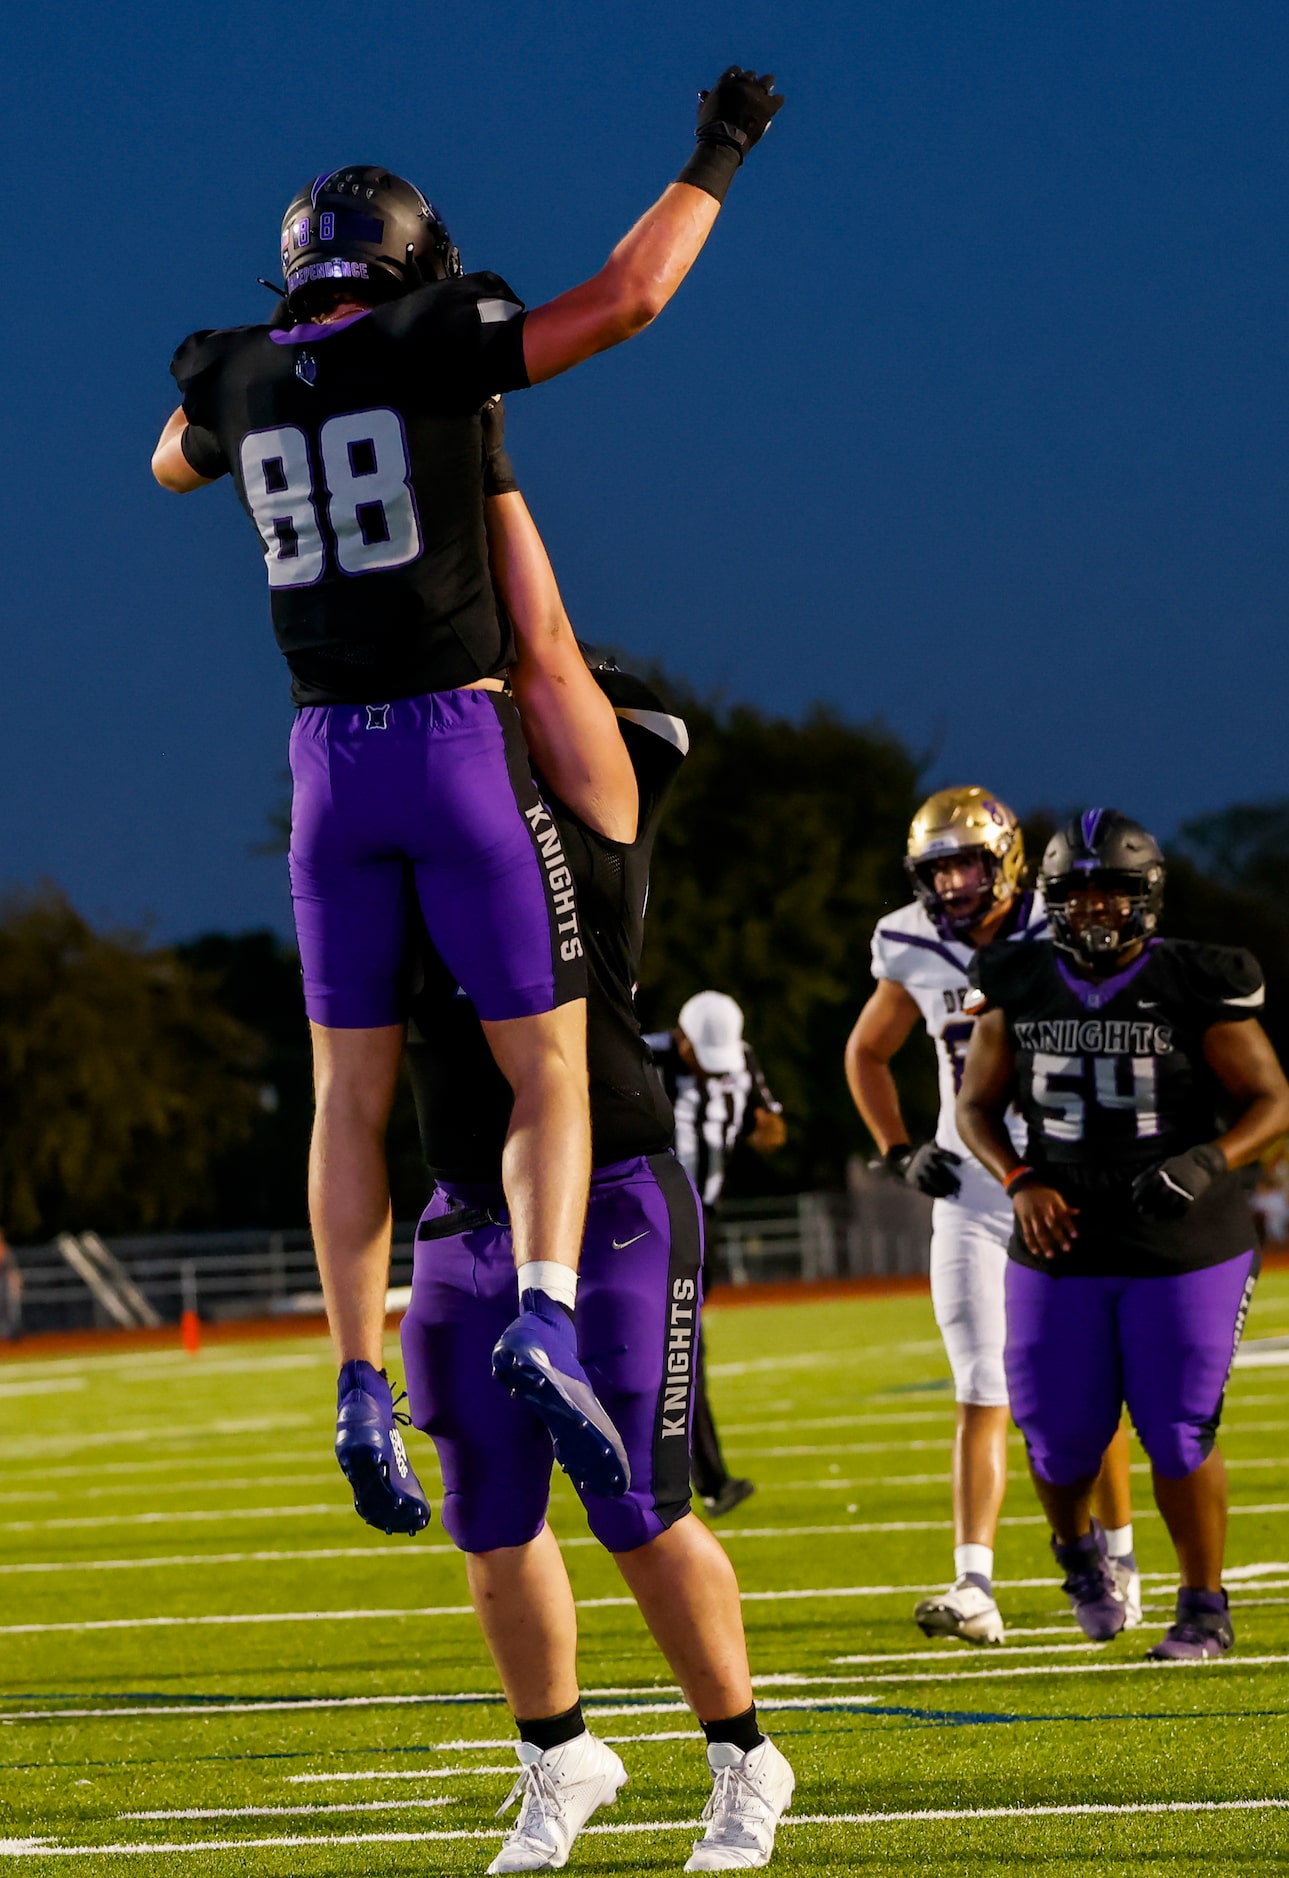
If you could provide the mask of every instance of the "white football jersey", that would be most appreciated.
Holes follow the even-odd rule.
[[[877,979],[890,979],[904,986],[917,1004],[938,1052],[940,1105],[936,1142],[964,1157],[970,1166],[961,1197],[970,1205],[997,1206],[1001,1194],[997,1183],[969,1154],[957,1130],[955,1104],[974,1021],[961,1008],[969,987],[968,970],[974,947],[944,937],[920,902],[915,902],[881,918],[872,939],[872,974]],[[1021,894],[1006,942],[1021,942],[1045,935],[1049,926],[1040,897],[1031,893]],[[1023,1145],[1024,1129],[1019,1115],[1012,1109],[1007,1120],[1018,1149]]]

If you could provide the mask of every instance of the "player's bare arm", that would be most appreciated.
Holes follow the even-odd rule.
[[[675,294],[708,238],[730,183],[743,158],[763,134],[784,100],[773,92],[774,77],[731,66],[700,100],[696,150],[679,178],[620,241],[601,270],[589,280],[527,313],[523,336],[524,358],[530,384],[540,383],[637,334],[655,318]]]
[[[162,431],[151,460],[152,474],[162,487],[173,493],[188,493],[207,486],[212,479],[202,476],[194,469],[184,453],[183,438],[189,425],[181,405],[171,415]]]
[[[1215,1023],[1204,1033],[1203,1050],[1205,1061],[1238,1113],[1231,1127],[1213,1141],[1201,1143],[1143,1172],[1132,1185],[1136,1208],[1148,1217],[1163,1220],[1182,1218],[1222,1173],[1250,1164],[1289,1127],[1289,1085],[1273,1048],[1260,1023],[1247,1020]]]
[[[521,493],[516,489],[488,497],[485,508],[492,579],[515,629],[517,656],[509,674],[531,756],[553,792],[588,826],[611,841],[630,843],[636,839],[639,789],[612,704],[593,677],[578,646],[546,549]]]
[[[861,1012],[847,1041],[844,1060],[848,1085],[855,1104],[882,1156],[909,1140],[890,1063],[907,1040],[921,1016],[918,1005],[906,988],[892,979],[881,979]]]
[[[1278,1138],[1289,1131],[1289,1083],[1268,1036],[1256,1019],[1237,1023],[1221,1023],[1211,1026],[1204,1036],[1204,1057],[1228,1097],[1241,1109],[1237,1120],[1215,1143],[1230,1169],[1247,1166]]]
[[[1026,1171],[1009,1135],[1005,1118],[1012,1099],[1015,1063],[1003,1011],[991,1010],[978,1016],[967,1054],[956,1110],[958,1129],[968,1149],[1007,1189],[1026,1245],[1035,1256],[1050,1258],[1070,1249],[1077,1235],[1076,1212],[1061,1194]]]

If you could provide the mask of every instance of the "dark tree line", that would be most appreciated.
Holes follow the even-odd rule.
[[[53,887],[0,904],[0,1220],[14,1236],[37,1237],[67,1226],[123,1231],[169,1226],[277,1226],[303,1223],[312,1077],[298,963],[292,948],[270,933],[208,934],[177,948],[153,948],[137,933],[96,934]],[[845,1036],[869,988],[869,940],[876,917],[908,898],[901,860],[909,819],[929,784],[914,756],[882,727],[854,725],[821,708],[798,724],[754,709],[683,700],[692,742],[659,837],[639,1000],[647,1027],[667,1027],[686,996],[709,985],[732,992],[790,1123],[789,1146],[771,1163],[745,1162],[744,1181],[790,1188],[839,1184],[848,1155],[870,1146],[849,1101],[840,1064]],[[1268,1028],[1282,1055],[1289,1056],[1289,802],[1229,810],[1183,827],[1171,855],[1164,928],[1172,934],[1248,945],[1260,956],[1269,982]],[[410,1102],[402,1093],[390,1132],[391,1171],[398,1217],[419,1212],[425,1187]],[[919,1035],[899,1060],[901,1086],[914,1130],[933,1126],[936,1100],[933,1055]],[[1025,829],[1033,863],[1056,818],[1036,814]]]

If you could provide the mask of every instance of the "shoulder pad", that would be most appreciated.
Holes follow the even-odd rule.
[[[438,324],[449,330],[457,330],[463,319],[485,325],[504,322],[524,311],[524,304],[501,277],[488,271],[448,279],[432,281],[375,309],[375,322],[393,335],[406,336]]]
[[[616,715],[625,724],[630,724],[672,746],[683,757],[688,754],[690,745],[688,729],[683,719],[672,712],[653,687],[634,675],[609,667],[595,670],[593,674],[599,687],[613,705]]]
[[[1208,1008],[1211,1021],[1238,1020],[1259,1015],[1265,1006],[1265,985],[1262,970],[1255,956],[1247,949],[1181,941],[1165,941],[1164,946],[1177,966],[1185,996]]]
[[[249,325],[230,329],[201,330],[188,336],[177,349],[171,362],[170,371],[182,391],[186,391],[202,374],[223,362],[248,336],[268,331],[265,325]]]
[[[914,902],[880,918],[874,931],[871,944],[871,967],[874,978],[888,978],[907,985],[940,985],[961,980],[967,967],[962,948],[956,949],[939,934],[920,903]]]

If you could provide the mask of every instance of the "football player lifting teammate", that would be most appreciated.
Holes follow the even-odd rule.
[[[648,685],[606,663],[588,667],[572,635],[545,552],[503,454],[490,451],[487,511],[494,575],[519,639],[513,682],[561,857],[576,885],[588,971],[588,1041],[593,1167],[580,1271],[578,1330],[588,1378],[624,1441],[631,1479],[627,1493],[611,1498],[578,1481],[591,1529],[613,1557],[704,1729],[714,1783],[705,1830],[688,1869],[709,1870],[766,1863],[794,1781],[783,1755],[758,1730],[734,1568],[708,1528],[690,1515],[689,1444],[701,1302],[702,1212],[693,1186],[672,1151],[673,1117],[634,1011],[650,859],[663,802],[689,745],[686,729]],[[542,1420],[496,1387],[489,1354],[517,1308],[512,1225],[500,1179],[512,1094],[490,1055],[476,1011],[427,941],[421,982],[412,995],[407,1058],[434,1192],[418,1231],[411,1304],[401,1327],[412,1420],[435,1440],[444,1482],[443,1524],[466,1555],[470,1591],[520,1733],[519,1816],[491,1869],[504,1872],[560,1866],[589,1813],[615,1796],[627,1775],[616,1752],[587,1731],[578,1693],[574,1599],[559,1547],[546,1521],[552,1449]],[[625,778],[608,759],[615,742],[626,754]]]
[[[417,1531],[429,1512],[401,1451],[380,1355],[391,1222],[383,1142],[403,1040],[408,899],[415,897],[440,953],[473,1002],[515,1101],[504,1166],[524,1308],[500,1342],[507,1381],[546,1414],[562,1461],[610,1494],[627,1488],[625,1451],[576,1360],[571,1312],[589,1171],[583,950],[572,891],[556,882],[517,717],[502,689],[513,646],[488,578],[479,411],[493,395],[545,381],[643,329],[670,300],[704,244],[735,172],[781,106],[770,79],[731,67],[700,100],[696,148],[680,174],[591,279],[530,312],[496,273],[466,274],[442,218],[416,188],[378,166],[352,166],[320,176],[290,203],[280,232],[285,302],[271,323],[191,335],[171,364],[183,396],[152,457],[157,481],[182,494],[229,473],[265,553],[275,632],[293,675],[291,884],[315,1059],[316,1114],[310,1161],[310,1218],[341,1373],[337,1451],[361,1506],[391,1530]]]
[[[1008,1386],[1069,1598],[1084,1632],[1103,1641],[1123,1627],[1125,1612],[1090,1505],[1091,1483],[1126,1403],[1151,1464],[1155,1496],[1177,1552],[1181,1577],[1174,1624],[1148,1654],[1172,1661],[1219,1656],[1234,1642],[1222,1572],[1227,1506],[1225,1469],[1215,1442],[1226,1382],[1257,1276],[1256,1232],[1241,1170],[1289,1126],[1289,1086],[1257,1016],[1265,1001],[1261,971],[1249,952],[1158,937],[1166,868],[1159,846],[1143,827],[1116,811],[1092,809],[1073,819],[1045,851],[1039,878],[1051,923],[1051,938],[1028,947],[991,946],[975,956],[971,1007],[978,1013],[958,1102],[959,1128],[967,1146],[1004,1187],[1015,1216],[1006,1281]],[[1013,1101],[1026,1122],[1023,1154],[1006,1124]]]
[[[1006,1485],[1008,1399],[1004,1368],[1004,1280],[1012,1214],[995,1181],[964,1144],[955,1123],[954,1106],[974,1021],[966,1006],[969,967],[978,948],[996,942],[1010,954],[1047,930],[1041,898],[1022,890],[1024,840],[1012,810],[980,787],[941,790],[925,801],[912,822],[905,865],[916,900],[879,920],[872,942],[872,973],[878,982],[848,1041],[845,1064],[852,1095],[892,1174],[932,1198],[931,1286],[935,1313],[953,1371],[958,1417],[953,1453],[954,1581],[945,1593],[919,1602],[914,1617],[926,1635],[955,1635],[980,1644],[1003,1643],[1006,1633],[992,1587],[996,1529]],[[941,1106],[934,1140],[915,1147],[910,1142],[889,1063],[921,1018],[936,1045]],[[1126,1440],[1113,1443],[1097,1495],[1116,1554],[1114,1568],[1137,1621],[1140,1616],[1139,1578],[1132,1552]],[[1020,1120],[1012,1113],[1007,1124],[1019,1136]]]

